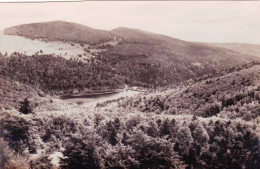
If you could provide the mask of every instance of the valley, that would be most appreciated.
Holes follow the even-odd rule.
[[[225,168],[234,169],[254,169],[260,167],[260,156],[259,151],[260,131],[260,59],[258,55],[251,52],[245,52],[226,46],[212,45],[185,41],[167,36],[139,30],[122,27],[108,31],[98,30],[79,24],[60,21],[49,22],[20,25],[8,28],[0,35],[0,138],[1,149],[0,159],[10,159],[0,163],[0,167],[25,169],[29,168],[68,169],[140,169],[191,169],[212,168],[221,169]]]

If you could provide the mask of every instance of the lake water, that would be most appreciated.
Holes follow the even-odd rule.
[[[126,91],[115,93],[104,94],[92,95],[70,96],[65,96],[61,98],[63,100],[70,103],[76,103],[80,105],[90,105],[100,103],[107,101],[109,101],[117,99],[123,97],[130,97],[135,95],[141,92],[137,91],[128,90]]]

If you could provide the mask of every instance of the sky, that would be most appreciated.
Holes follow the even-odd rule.
[[[60,20],[78,23],[97,29],[111,30],[118,27],[124,27],[135,28],[147,31],[166,35],[188,41],[207,42],[234,42],[260,44],[260,1],[224,1],[213,2],[207,1],[152,1],[148,2],[140,1],[130,1],[126,2],[120,1],[97,2],[97,1],[83,2],[62,2],[40,3],[0,3],[0,31],[11,26],[28,23]]]

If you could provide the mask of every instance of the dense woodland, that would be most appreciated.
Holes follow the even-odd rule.
[[[47,92],[56,91],[62,91],[65,93],[71,93],[75,90],[83,91],[85,90],[92,89],[117,88],[124,83],[124,79],[118,75],[117,71],[102,63],[98,62],[94,59],[90,59],[89,63],[85,63],[72,60],[66,60],[63,58],[50,55],[37,55],[29,56],[23,55],[19,53],[13,53],[10,57],[6,57],[0,54],[0,75],[17,81],[37,87]]]
[[[0,169],[156,169],[260,169],[260,68],[259,57],[240,53],[232,50],[216,47],[211,45],[184,41],[166,36],[135,29],[119,28],[109,31],[96,30],[79,24],[59,21],[21,25],[9,28],[4,31],[5,35],[19,35],[28,38],[41,40],[45,43],[52,41],[66,42],[74,46],[80,46],[85,50],[84,54],[75,54],[74,59],[67,60],[57,55],[45,55],[43,49],[31,56],[16,52],[9,55],[0,53]],[[70,103],[60,99],[60,95],[74,95],[106,91],[125,88],[126,84],[130,87],[143,87],[147,91],[131,97],[124,97],[89,106]]]
[[[166,68],[158,63],[155,63],[147,61],[147,55],[125,56],[107,55],[103,57],[102,56],[98,56],[98,57],[102,62],[114,67],[119,71],[121,76],[127,77],[128,81],[127,82],[132,85],[141,86],[151,88],[155,88],[159,86],[163,86],[167,85],[171,83],[180,83],[183,79],[177,76],[177,71],[176,73],[173,69],[167,68]],[[186,79],[191,78],[191,76],[187,76]]]
[[[208,73],[212,73],[218,70],[232,67],[254,61],[260,61],[259,57],[239,53],[235,51],[203,44],[185,41],[167,36],[135,29],[121,27],[108,31],[93,29],[89,27],[79,24],[61,21],[54,21],[50,22],[44,22],[20,25],[8,28],[4,30],[5,35],[17,35],[32,39],[42,40],[47,43],[50,41],[56,41],[69,43],[73,46],[79,46],[84,47],[85,53],[75,53],[73,58],[78,56],[79,60],[86,61],[89,56],[95,56],[94,63],[92,63],[93,59],[87,64],[78,68],[64,72],[58,68],[51,61],[64,63],[60,66],[70,66],[63,69],[71,69],[72,65],[76,65],[79,63],[66,61],[66,65],[61,59],[50,59],[50,67],[56,67],[52,70],[58,73],[64,73],[65,78],[69,78],[67,86],[64,84],[64,79],[60,74],[56,75],[58,79],[42,79],[49,84],[44,84],[48,89],[63,90],[68,90],[68,88],[93,88],[92,82],[96,83],[98,87],[110,86],[114,86],[118,84],[122,84],[119,79],[121,77],[112,77],[118,75],[124,78],[124,83],[146,87],[154,87],[166,86],[173,83],[178,84],[189,79],[198,77]],[[79,72],[83,77],[78,77],[74,71]],[[48,81],[55,81],[55,84],[52,84]],[[51,73],[44,73],[52,77]],[[77,80],[80,84],[72,82]],[[32,62],[38,61],[34,58]],[[38,50],[44,53],[43,49]],[[44,63],[47,61],[39,60]],[[80,73],[83,69],[84,74]],[[83,78],[87,79],[79,80]]]
[[[193,114],[204,117],[211,117],[220,114],[232,117],[240,117],[247,120],[255,119],[260,116],[260,88],[259,84],[260,74],[260,63],[252,63],[237,68],[233,68],[225,71],[221,71],[217,73],[206,75],[203,77],[198,78],[178,88],[177,91],[168,91],[164,93],[155,94],[153,93],[140,96],[135,99],[125,99],[120,106],[125,107],[135,107],[139,110],[146,113],[153,112],[171,114]],[[246,111],[250,106],[250,111]]]
[[[99,90],[108,88],[113,89],[122,87],[123,84],[136,85],[150,88],[154,88],[162,86],[166,86],[173,83],[178,84],[189,79],[197,76],[183,73],[180,78],[179,73],[184,68],[174,68],[174,69],[163,66],[157,63],[153,63],[146,60],[147,56],[133,56],[129,57],[121,56],[104,56],[100,55],[95,58],[89,59],[85,62],[73,60],[65,60],[64,58],[51,55],[36,54],[32,56],[28,56],[15,52],[9,57],[0,54],[0,64],[1,66],[0,75],[20,82],[38,87],[46,92],[52,92],[73,93],[75,90],[82,93],[86,90]],[[206,73],[201,72],[201,76]]]
[[[14,163],[17,165],[31,166],[33,168],[51,168],[51,160],[50,156],[56,152],[62,152],[65,158],[60,160],[61,168],[79,169],[78,168],[148,168],[214,168],[222,169],[227,168],[237,169],[246,167],[255,169],[259,168],[259,142],[253,125],[242,120],[236,120],[217,118],[205,118],[189,116],[176,117],[171,115],[160,116],[155,114],[148,116],[136,111],[129,111],[125,113],[126,109],[113,109],[113,112],[109,112],[100,110],[97,112],[86,111],[76,112],[70,114],[40,113],[33,115],[20,115],[14,112],[4,114],[0,124],[2,129],[0,135],[4,140],[0,143],[5,146],[1,155],[5,158],[13,158],[22,163]],[[32,157],[38,151],[43,153],[35,159],[24,160],[29,153]],[[3,165],[10,166],[15,165],[7,162]]]
[[[31,102],[27,100],[20,102],[20,109],[2,111],[0,121],[0,141],[2,148],[0,154],[2,168],[52,168],[56,157],[61,168],[68,169],[100,169],[111,168],[115,169],[134,168],[168,169],[172,168],[181,169],[200,168],[233,169],[258,169],[260,165],[259,143],[260,90],[259,82],[260,66],[257,62],[242,66],[206,75],[187,82],[175,88],[164,88],[129,98],[119,99],[105,105],[98,105],[93,109],[78,106],[68,112],[58,111],[48,111],[48,107],[53,103],[41,102],[46,108],[46,112],[40,112],[34,111],[37,107],[32,108]],[[2,73],[14,73],[12,78],[34,86],[38,83],[36,76],[32,76],[30,81],[20,77],[35,69],[23,66],[24,70],[18,71],[18,66],[26,65],[42,58],[41,65],[50,66],[48,60],[52,59],[54,72],[75,69],[55,68],[55,63],[59,61],[62,63],[56,65],[66,65],[77,64],[73,61],[66,61],[59,57],[43,56],[35,56],[31,58],[24,56],[24,61],[19,61],[18,57],[14,56],[7,59],[2,57],[3,66],[9,65],[9,69],[5,69]],[[82,69],[88,66],[82,63],[77,63]],[[44,83],[43,87],[47,89],[48,83]],[[11,72],[12,68],[18,72]],[[60,103],[55,103],[57,108]]]

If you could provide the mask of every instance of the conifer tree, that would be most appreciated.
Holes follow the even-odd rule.
[[[20,106],[19,111],[24,114],[29,114],[33,113],[32,110],[32,109],[28,100],[28,98],[27,98],[25,99],[23,100],[25,101],[20,102]]]

